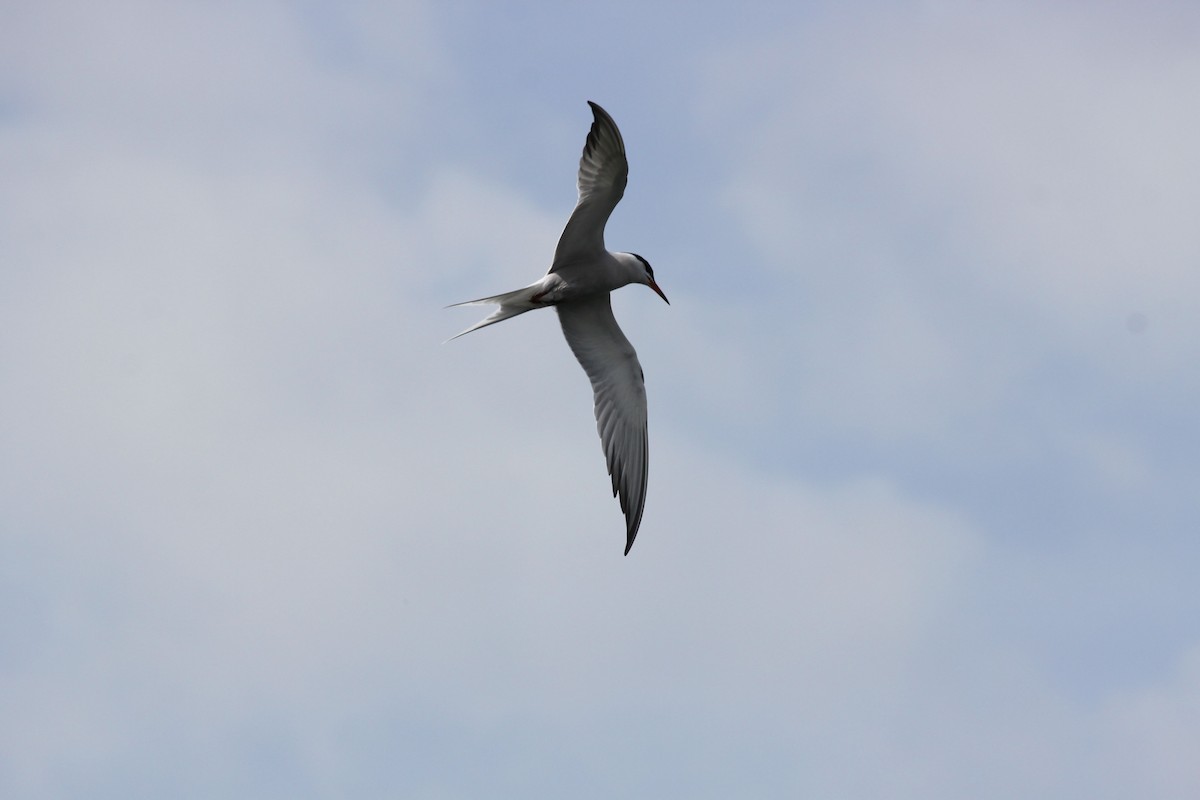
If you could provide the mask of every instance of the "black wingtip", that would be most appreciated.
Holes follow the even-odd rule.
[[[595,123],[605,119],[615,127],[615,123],[612,118],[605,109],[598,104],[589,100],[587,102],[593,113]]]
[[[633,545],[637,535],[637,531],[636,529],[627,533],[627,544],[623,554],[627,557]]]

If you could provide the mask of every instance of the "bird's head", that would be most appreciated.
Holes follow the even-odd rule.
[[[670,304],[666,296],[657,284],[654,278],[654,272],[651,266],[642,256],[632,253],[622,254],[629,256],[636,261],[637,265],[634,270],[635,274],[634,281],[648,286],[654,291],[666,302]]]

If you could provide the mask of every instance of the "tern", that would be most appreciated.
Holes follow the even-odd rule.
[[[613,489],[626,520],[626,556],[632,547],[642,519],[646,495],[648,463],[647,409],[643,372],[634,349],[617,324],[611,309],[610,292],[632,283],[647,285],[669,304],[646,259],[634,253],[607,251],[604,240],[604,228],[627,185],[628,165],[623,139],[612,117],[596,103],[588,101],[594,117],[578,167],[578,201],[560,237],[550,269],[539,281],[518,290],[453,305],[499,305],[491,315],[453,338],[538,308],[555,307],[567,343],[589,378],[594,392],[594,414]]]

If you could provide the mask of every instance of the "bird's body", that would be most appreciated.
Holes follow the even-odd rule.
[[[646,260],[637,254],[607,251],[602,234],[608,218],[623,194],[629,170],[621,136],[611,117],[598,105],[588,102],[595,117],[580,162],[578,178],[579,200],[559,240],[552,266],[542,279],[519,290],[455,305],[494,304],[500,306],[492,314],[458,336],[537,308],[555,306],[566,340],[593,385],[597,425],[613,486],[627,521],[627,555],[639,528],[644,507],[647,475],[647,415],[643,375],[636,353],[618,326],[611,310],[609,292],[634,282],[648,285],[666,301]]]

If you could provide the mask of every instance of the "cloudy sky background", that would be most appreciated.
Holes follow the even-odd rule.
[[[1200,12],[1193,3],[865,3],[679,7],[666,4],[253,2],[15,2],[0,8],[0,796],[16,798],[468,798],[483,797],[1192,798],[1200,795],[1200,424]],[[442,345],[484,312],[443,305],[528,284],[544,271],[571,206],[590,99],[605,105],[622,127],[632,164],[629,188],[608,229],[608,246],[647,256],[673,305],[636,286],[617,292],[613,305],[647,372],[653,456],[642,532],[629,558],[591,417],[590,389],[549,312],[533,314]]]

